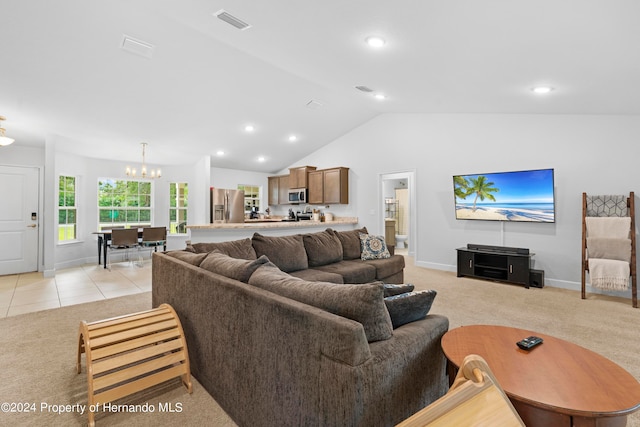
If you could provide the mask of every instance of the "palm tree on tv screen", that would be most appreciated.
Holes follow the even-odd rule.
[[[496,201],[495,197],[491,193],[499,192],[498,188],[494,187],[494,182],[487,182],[487,178],[484,176],[478,176],[477,178],[473,178],[473,177],[469,179],[469,194],[475,194],[472,210],[474,213],[476,210],[476,204],[477,200],[484,201],[485,198],[494,202]]]
[[[465,198],[472,193],[469,190],[469,182],[462,176],[454,176],[454,193],[456,198],[463,199],[467,199]]]

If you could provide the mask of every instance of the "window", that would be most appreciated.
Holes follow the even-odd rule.
[[[253,185],[238,185],[237,189],[245,192],[244,206],[245,212],[251,212],[255,206],[259,212],[260,210],[260,187]]]
[[[169,212],[170,224],[170,233],[174,234],[179,233],[186,234],[188,198],[188,183],[170,183],[170,208]]]
[[[76,240],[77,226],[76,190],[76,177],[70,176],[59,176],[59,196],[58,211],[58,242],[66,242]]]
[[[98,197],[99,229],[108,229],[114,227],[135,227],[150,226],[152,213],[151,196],[151,182],[134,180],[120,180],[105,178],[98,181]]]

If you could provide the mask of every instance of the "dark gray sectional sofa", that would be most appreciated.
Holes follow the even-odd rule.
[[[152,275],[153,307],[168,302],[180,317],[187,341],[192,374],[239,426],[393,426],[444,394],[448,385],[440,339],[448,328],[448,318],[432,313],[394,328],[385,303],[386,287],[379,279],[401,283],[405,258],[398,256],[369,261],[355,260],[355,239],[362,230],[342,232],[327,230],[313,235],[274,237],[257,236],[239,241],[193,245],[187,250],[153,254]],[[339,239],[341,251],[329,234]],[[353,279],[358,284],[343,284]],[[334,251],[342,252],[340,261]]]
[[[223,246],[219,243],[198,243],[188,246],[186,250],[198,253],[205,253],[218,249],[236,258],[254,259],[264,254],[284,272],[306,280],[353,284],[366,283],[378,280],[387,283],[403,283],[405,262],[403,256],[392,254],[389,258],[366,260],[361,260],[361,242],[359,234],[368,234],[366,228],[345,232],[341,232],[330,229],[316,233],[271,237],[255,233],[252,239],[241,240],[234,243],[226,242]]]

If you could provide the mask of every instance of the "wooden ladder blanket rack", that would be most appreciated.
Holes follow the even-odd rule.
[[[631,250],[629,266],[632,298],[632,307],[638,308],[637,295],[636,249],[635,210],[635,200],[634,192],[630,192],[628,197],[625,198],[626,202],[626,208],[623,203],[622,209],[609,206],[601,206],[599,211],[590,211],[588,206],[590,199],[586,193],[582,193],[582,259],[581,298],[586,300],[586,274],[589,270],[586,218],[590,216],[610,217],[617,216],[630,216],[630,228],[629,237],[631,245]],[[596,199],[600,197],[613,197],[611,196],[590,196]],[[591,209],[597,210],[597,207],[592,206]]]
[[[192,392],[189,360],[186,342],[181,324],[174,309],[169,304],[162,304],[157,308],[150,310],[89,323],[82,321],[80,325],[77,360],[77,373],[81,373],[81,354],[85,353],[88,387],[88,407],[93,408],[156,385],[180,376],[188,392]],[[88,414],[88,425],[95,426],[95,412],[90,410]]]

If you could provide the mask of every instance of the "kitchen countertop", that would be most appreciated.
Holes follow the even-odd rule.
[[[358,217],[334,217],[333,221],[326,221],[326,222],[310,220],[292,221],[283,221],[282,218],[262,219],[247,220],[243,223],[213,223],[201,225],[188,225],[187,229],[198,230],[233,229],[250,229],[267,228],[271,229],[286,228],[325,227],[331,227],[332,224],[339,225],[358,224]]]

